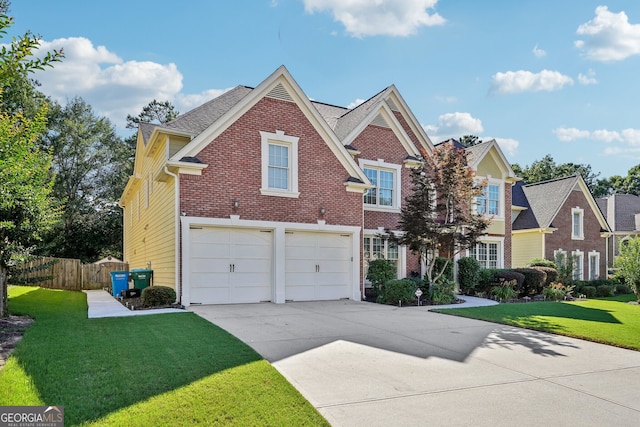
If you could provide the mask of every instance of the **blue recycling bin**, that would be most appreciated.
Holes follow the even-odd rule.
[[[111,274],[112,294],[115,297],[121,296],[121,293],[127,289],[128,289],[129,272],[125,271],[113,271],[109,274]]]

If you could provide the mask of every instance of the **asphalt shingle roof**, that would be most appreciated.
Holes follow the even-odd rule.
[[[513,187],[513,204],[519,206],[526,206],[528,209],[519,214],[513,224],[513,230],[520,230],[536,228],[553,228],[553,221],[558,211],[570,193],[578,183],[578,175],[532,184]],[[522,194],[518,194],[521,190]]]
[[[640,213],[640,197],[630,194],[617,194],[604,198],[599,198],[595,200],[613,231],[635,231],[640,230],[640,225],[637,217]]]

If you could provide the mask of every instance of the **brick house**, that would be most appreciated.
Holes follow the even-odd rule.
[[[611,233],[609,226],[580,174],[568,177],[527,185],[518,184],[513,187],[513,200],[514,214],[512,243],[513,247],[513,267],[522,267],[535,258],[555,259],[558,254],[575,257],[576,261],[573,277],[578,280],[588,280],[605,277],[608,263],[607,255],[608,239]]]
[[[276,302],[349,298],[357,301],[363,296],[368,261],[380,256],[395,261],[399,278],[421,269],[417,257],[393,245],[381,235],[381,229],[396,229],[403,200],[410,186],[409,168],[419,166],[420,150],[431,150],[433,145],[396,88],[392,85],[351,110],[310,100],[283,66],[254,88],[239,86],[164,125],[140,124],[134,170],[119,202],[124,211],[124,258],[132,268],[145,267],[154,269],[154,284],[174,287],[182,305],[271,301]]]
[[[640,197],[632,194],[614,194],[604,198],[598,198],[596,201],[611,228],[612,235],[609,240],[608,255],[609,260],[608,265],[611,268],[614,264],[614,259],[619,253],[620,245],[623,245],[626,240],[635,236],[640,236]]]

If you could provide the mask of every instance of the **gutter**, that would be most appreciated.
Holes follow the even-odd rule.
[[[168,175],[174,177],[175,187],[175,200],[174,204],[175,228],[174,226],[175,238],[174,240],[175,244],[175,274],[176,296],[177,302],[181,302],[182,297],[181,293],[180,276],[180,225],[180,215],[179,204],[180,198],[179,175],[170,172],[166,165],[163,170]]]

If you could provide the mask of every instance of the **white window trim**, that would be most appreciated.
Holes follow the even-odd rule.
[[[261,164],[262,174],[261,187],[260,191],[262,195],[284,197],[295,198],[299,198],[298,183],[298,145],[299,137],[285,135],[284,131],[276,130],[276,133],[272,133],[260,131],[261,139]],[[275,144],[287,146],[289,149],[289,189],[277,189],[269,188],[268,181],[269,153],[269,144]]]
[[[402,166],[397,164],[387,163],[382,159],[379,159],[375,161],[364,159],[359,159],[359,165],[363,171],[365,167],[372,169],[392,171],[394,175],[394,182],[392,206],[386,206],[374,205],[363,203],[364,209],[369,211],[400,212],[402,198],[401,193],[401,174]]]
[[[588,265],[589,270],[589,274],[588,278],[590,279],[592,278],[597,279],[600,275],[600,254],[599,252],[594,250],[588,253],[588,257],[589,261]],[[591,260],[595,258],[595,271],[592,271],[591,266]]]
[[[398,249],[397,270],[396,278],[399,279],[406,277],[406,261],[407,255],[406,246],[398,245]],[[385,231],[382,229],[365,229],[363,232],[363,236],[362,240],[364,249],[364,238],[368,238],[379,237]],[[366,285],[372,284],[365,278],[364,280]],[[364,254],[364,250],[362,256],[363,261],[365,261]],[[397,235],[402,234],[399,232],[393,232]]]
[[[483,243],[487,244],[492,243],[497,243],[498,247],[498,251],[497,255],[498,257],[497,264],[496,268],[503,268],[504,262],[504,238],[498,237],[484,237],[478,240],[475,244]],[[472,252],[471,252],[473,248],[469,248],[467,252],[470,257]]]
[[[571,209],[571,236],[572,240],[584,240],[584,210],[578,207]],[[578,235],[574,234],[575,226],[574,220],[575,214],[579,214],[580,220],[580,231],[579,229],[580,234]]]
[[[488,185],[498,185],[498,212],[496,215],[490,214],[483,214],[483,216],[491,217],[499,219],[504,219],[505,217],[504,210],[505,212],[505,207],[504,192],[505,194],[504,185],[504,181],[499,179],[493,178],[489,175],[486,177],[476,177],[480,180],[477,182],[482,182],[485,178]],[[477,214],[477,197],[476,202],[473,206],[473,212]],[[487,189],[488,186],[483,189],[483,191]]]
[[[571,255],[574,257],[575,264],[574,265],[574,270],[572,273],[574,280],[584,280],[584,252],[578,249],[579,250],[572,251]],[[576,269],[578,274],[576,276]]]

